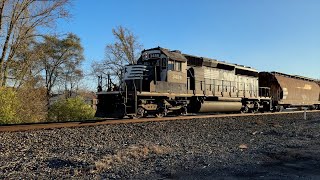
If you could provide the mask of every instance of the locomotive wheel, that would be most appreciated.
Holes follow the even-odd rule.
[[[248,113],[249,111],[249,107],[246,105],[242,107],[241,112],[242,113]]]
[[[181,108],[180,111],[180,115],[187,115],[188,111],[187,113],[187,107],[185,106]]]
[[[279,106],[278,108],[278,112],[283,112],[285,108],[283,106]]]
[[[160,108],[159,110],[158,108],[158,113],[156,113],[156,117],[159,118],[161,118],[167,115],[167,109]]]
[[[258,112],[259,110],[259,104],[260,103],[256,102],[254,103],[254,107],[251,112],[254,113]]]
[[[156,116],[157,118],[161,118],[165,116],[164,115],[163,113],[157,113]]]
[[[145,109],[141,107],[138,107],[137,111],[136,118],[140,118],[145,116]]]

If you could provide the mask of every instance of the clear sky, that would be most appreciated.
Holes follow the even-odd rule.
[[[212,58],[229,62],[253,67],[260,71],[277,71],[290,74],[295,74],[315,78],[320,78],[320,0],[104,0],[98,1],[74,0],[71,10],[73,16],[68,22],[59,22],[58,27],[59,32],[73,32],[81,38],[85,51],[86,60],[84,64],[85,69],[89,71],[91,60],[103,60],[105,45],[114,41],[111,29],[120,25],[129,29],[139,37],[139,41],[146,49],[159,46],[174,50],[177,49],[185,53]]]

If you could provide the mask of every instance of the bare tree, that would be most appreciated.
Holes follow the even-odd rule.
[[[69,4],[69,0],[40,1],[38,0],[1,0],[0,3],[0,86],[6,86],[10,70],[12,66],[17,65],[14,60],[18,52],[28,51],[29,49],[25,49],[32,39],[41,34],[37,31],[41,28],[52,27],[55,23],[57,19],[62,18],[68,17],[68,12],[65,7]],[[24,78],[19,77],[20,79]]]
[[[138,38],[133,33],[133,32],[126,28],[120,26],[111,30],[115,39],[115,43],[108,44],[106,45],[105,54],[105,59],[101,62],[94,62],[92,66],[93,67],[93,71],[95,75],[101,75],[101,74],[105,76],[109,74],[118,82],[121,78],[122,73],[121,72],[125,64],[136,64],[139,54],[143,46],[138,42]]]

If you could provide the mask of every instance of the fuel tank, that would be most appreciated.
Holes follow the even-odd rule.
[[[191,111],[194,112],[231,112],[240,111],[242,107],[242,103],[240,102],[232,102],[214,101],[206,101],[202,102],[202,103],[198,101],[199,102],[194,102],[192,108],[191,106]]]

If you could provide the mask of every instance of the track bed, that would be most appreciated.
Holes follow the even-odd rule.
[[[320,112],[308,112],[308,120],[303,120],[303,113],[266,114],[257,116],[251,116],[205,117],[180,121],[169,121],[134,123],[105,125],[18,132],[2,132],[0,138],[0,179],[33,178],[37,177],[41,179],[50,178],[115,178],[170,179],[190,179],[199,178],[203,179],[222,178],[279,178],[283,179],[320,178],[320,172],[320,132]]]

